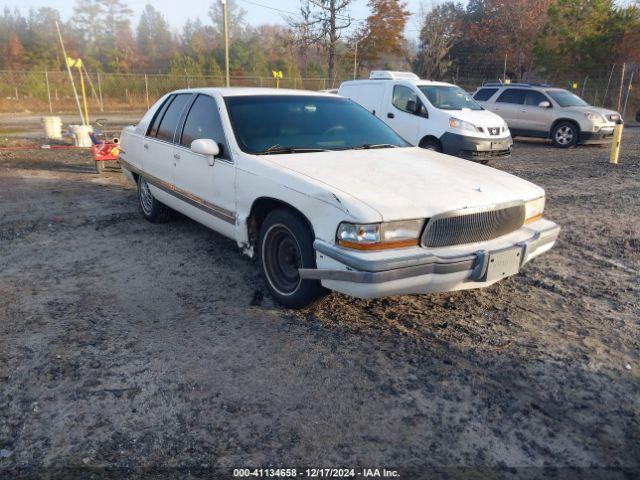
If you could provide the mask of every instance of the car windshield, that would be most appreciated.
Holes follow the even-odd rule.
[[[417,86],[425,95],[431,104],[436,108],[446,110],[460,110],[464,109],[477,110],[484,110],[468,93],[456,86],[431,85],[427,86]]]
[[[243,95],[226,97],[225,101],[233,129],[240,148],[247,153],[260,154],[281,154],[307,151],[340,150],[358,148],[381,148],[406,147],[411,146],[384,123],[364,108],[345,98],[337,97],[306,95],[262,95],[250,96]]]
[[[589,106],[589,104],[582,99],[576,95],[566,90],[547,90],[546,93],[556,102],[562,107],[585,106]]]

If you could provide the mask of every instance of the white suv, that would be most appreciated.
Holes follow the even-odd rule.
[[[342,83],[337,94],[347,97],[363,106],[387,124],[413,145],[464,158],[486,164],[495,157],[510,157],[512,142],[509,129],[503,119],[480,106],[470,95],[459,87],[448,83],[423,80],[410,72],[372,71],[368,80],[355,80]]]
[[[621,120],[620,113],[611,110],[592,106],[576,95],[564,89],[554,88],[547,85],[488,83],[479,88],[474,94],[473,98],[486,108],[499,115],[507,122],[511,131],[514,136],[523,136],[549,138],[556,147],[566,148],[582,143],[605,143],[611,140],[615,123]]]

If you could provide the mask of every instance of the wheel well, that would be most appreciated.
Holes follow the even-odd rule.
[[[262,197],[255,200],[252,205],[250,213],[247,219],[247,226],[249,241],[251,245],[256,245],[261,226],[268,214],[272,211],[278,208],[285,208],[293,212],[302,218],[308,226],[312,234],[312,237],[315,238],[313,227],[311,223],[304,214],[294,207],[283,201],[267,197]]]
[[[552,136],[553,131],[559,123],[566,122],[571,123],[576,127],[578,135],[580,134],[580,127],[578,123],[575,120],[567,118],[562,118],[553,122],[549,132],[549,138],[553,137]]]
[[[428,141],[432,141],[438,144],[442,149],[442,144],[438,138],[432,135],[427,135],[421,139],[419,143],[419,146],[421,146]]]

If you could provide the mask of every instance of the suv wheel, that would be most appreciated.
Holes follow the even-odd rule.
[[[147,220],[153,223],[163,223],[169,220],[171,215],[171,209],[158,201],[151,192],[147,182],[143,177],[139,176],[137,181],[138,189],[138,195],[140,211]]]
[[[264,220],[260,229],[258,244],[258,254],[263,276],[271,294],[278,302],[287,307],[298,308],[306,307],[328,293],[317,280],[300,279],[298,268],[316,268],[312,234],[306,222],[291,210],[281,208],[270,212]]]
[[[554,146],[562,148],[568,148],[577,144],[579,134],[577,126],[570,122],[559,122],[554,128],[551,133],[551,139]]]

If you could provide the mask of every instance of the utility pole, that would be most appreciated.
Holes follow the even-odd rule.
[[[226,87],[230,87],[229,64],[229,46],[228,23],[228,11],[227,0],[220,0],[221,4],[223,8],[224,30],[224,36],[225,58],[225,69],[226,83]]]
[[[353,79],[355,80],[357,76],[357,61],[358,43],[358,39],[356,39],[355,42],[354,61],[354,66]]]
[[[505,53],[504,65],[503,72],[503,83],[506,83],[506,78],[507,60],[507,53]]]

